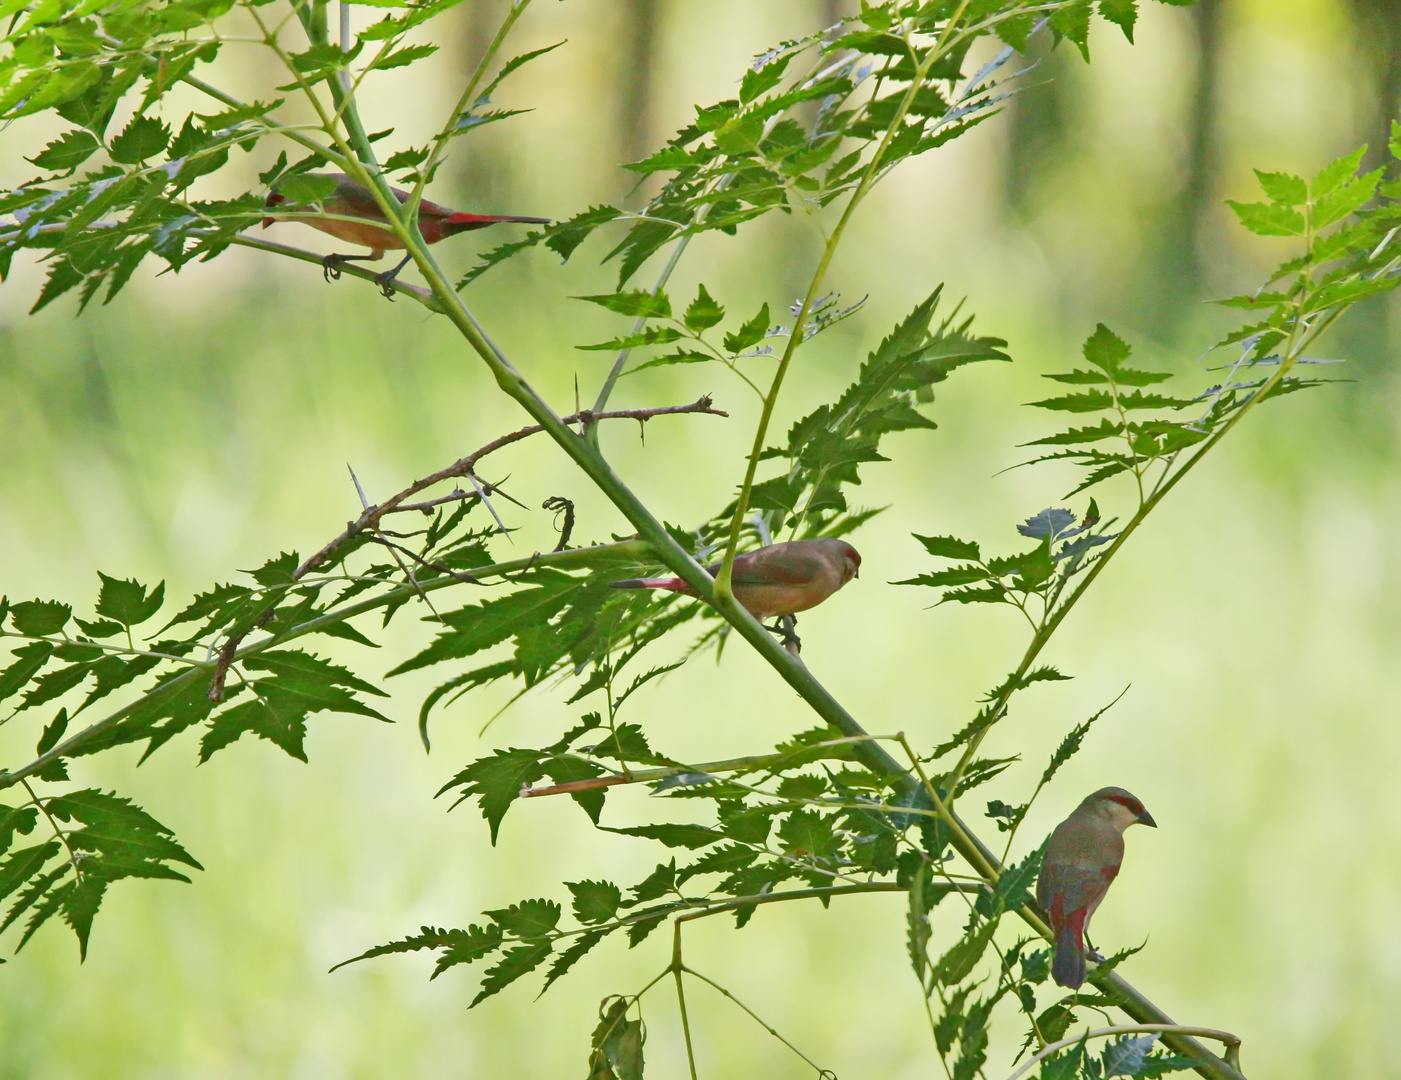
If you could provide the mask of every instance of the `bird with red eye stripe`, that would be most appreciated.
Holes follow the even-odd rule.
[[[1121,865],[1125,848],[1123,834],[1133,823],[1156,827],[1156,822],[1136,797],[1122,788],[1106,787],[1091,794],[1053,831],[1047,843],[1037,888],[1037,903],[1048,916],[1054,937],[1052,977],[1058,985],[1074,990],[1082,986],[1086,976],[1086,943],[1089,920],[1102,902]]]
[[[343,174],[308,174],[314,177],[332,180],[336,183],[335,193],[323,203],[319,212],[295,208],[288,212],[271,214],[263,219],[264,229],[279,220],[300,221],[343,241],[371,249],[368,255],[330,254],[322,260],[324,276],[329,281],[340,278],[342,265],[350,261],[378,261],[386,250],[404,248],[403,240],[388,226],[386,217],[370,190]],[[500,223],[551,224],[548,218],[508,215],[481,215],[455,210],[421,199],[417,214],[419,230],[426,244],[434,244],[446,237]],[[413,256],[406,255],[397,265],[373,279],[386,297],[393,298],[391,283]],[[274,189],[265,202],[271,208],[287,203],[287,197]],[[409,192],[391,186],[390,191],[401,204],[409,200]]]
[[[840,539],[826,538],[778,543],[736,557],[733,562],[731,582],[735,599],[758,619],[788,616],[809,610],[827,599],[858,575],[862,557],[851,545]],[[695,596],[695,590],[679,577],[618,580],[610,583],[614,589],[660,589]],[[717,577],[721,564],[717,563],[706,569],[712,577]]]

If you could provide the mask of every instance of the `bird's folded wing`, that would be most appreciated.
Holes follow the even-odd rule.
[[[1044,867],[1038,887],[1037,903],[1048,910],[1058,894],[1061,898],[1061,910],[1067,913],[1075,911],[1102,897],[1118,871],[1118,867],[1094,867],[1090,868],[1063,864],[1054,864]]]
[[[735,584],[750,585],[770,585],[774,584],[800,586],[810,584],[823,569],[823,562],[814,556],[784,551],[769,553],[774,549],[762,549],[735,561],[732,580]]]

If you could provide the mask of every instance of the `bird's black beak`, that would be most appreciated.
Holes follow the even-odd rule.
[[[1137,816],[1136,821],[1147,826],[1156,828],[1157,826],[1155,821],[1149,812],[1145,809]]]

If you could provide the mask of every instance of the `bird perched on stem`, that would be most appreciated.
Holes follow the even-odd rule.
[[[330,254],[321,260],[327,281],[340,278],[340,267],[349,261],[377,261],[387,249],[404,249],[404,243],[388,225],[386,218],[370,190],[343,174],[309,174],[336,182],[335,194],[321,204],[321,212],[294,211],[282,216],[267,216],[263,221],[264,229],[279,219],[300,221],[346,242],[370,248],[369,255]],[[434,244],[446,237],[504,222],[549,225],[551,219],[513,215],[481,215],[457,211],[423,199],[418,206],[418,227],[427,244]],[[407,255],[394,268],[373,277],[386,297],[392,297],[391,283],[412,257]],[[274,189],[265,205],[273,207],[287,202],[287,197]],[[406,203],[411,194],[398,188],[390,188],[400,203]]]
[[[1119,872],[1125,849],[1123,835],[1128,827],[1137,823],[1156,828],[1156,823],[1138,799],[1122,788],[1107,787],[1090,794],[1052,833],[1046,848],[1037,888],[1037,903],[1048,916],[1054,936],[1053,979],[1061,987],[1079,989],[1086,977],[1085,940],[1089,922]]]
[[[758,619],[793,615],[819,605],[858,574],[862,556],[849,544],[837,538],[779,543],[736,557],[733,564],[731,580],[735,599]],[[614,589],[663,589],[695,596],[695,590],[679,577],[622,580],[610,583]],[[717,576],[721,564],[717,563],[706,569],[712,577]]]

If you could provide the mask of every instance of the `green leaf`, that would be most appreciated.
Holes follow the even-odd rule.
[[[616,351],[669,343],[679,340],[684,336],[681,331],[673,327],[650,327],[641,332],[599,343],[586,345],[576,345],[575,348],[582,351]],[[709,359],[708,354],[700,354],[702,358]]]
[[[912,534],[925,548],[930,555],[941,558],[956,560],[970,560],[975,562],[980,560],[980,549],[976,543],[960,540],[950,536],[926,536],[919,534]]]
[[[612,294],[577,296],[572,298],[594,303],[624,315],[651,318],[671,318],[671,307],[668,297],[662,292],[652,293],[642,290],[636,290]]]
[[[421,44],[398,49],[391,52],[383,58],[373,63],[370,69],[377,70],[384,70],[409,65],[436,52],[440,46],[431,44]]]
[[[1203,1068],[1207,1063],[1183,1055],[1165,1054],[1149,1055],[1140,1067],[1137,1076],[1150,1080],[1175,1072]]]
[[[820,857],[831,854],[840,846],[841,840],[833,834],[832,818],[823,816],[811,810],[798,810],[786,816],[779,828],[778,834],[785,852],[791,855],[801,856]]]
[[[692,349],[681,349],[676,352],[664,355],[653,359],[629,369],[626,374],[631,374],[645,369],[687,363],[696,363],[714,361],[715,357],[708,353]]]
[[[995,920],[984,924],[966,936],[945,953],[933,967],[930,978],[945,986],[955,985],[968,976],[983,955],[992,939],[997,924]]]
[[[38,637],[55,635],[61,632],[71,615],[71,606],[54,601],[43,601],[36,600],[14,604],[10,609],[10,615],[14,628],[21,634]]]
[[[740,104],[748,104],[775,86],[780,82],[793,53],[786,53],[766,63],[757,62],[743,77],[740,90]]]
[[[1125,342],[1106,327],[1103,323],[1098,323],[1094,332],[1083,345],[1083,357],[1091,364],[1112,376],[1116,374],[1119,367],[1131,354],[1131,349]]]
[[[1158,1038],[1154,1033],[1136,1036],[1125,1036],[1107,1044],[1103,1050],[1101,1060],[1103,1071],[1102,1075],[1106,1078],[1117,1076],[1138,1076],[1145,1060]]]
[[[322,205],[334,196],[337,190],[337,182],[334,177],[312,174],[295,174],[279,182],[275,190],[294,206]]]
[[[1247,204],[1229,200],[1225,200],[1235,213],[1244,227],[1254,233],[1264,236],[1300,236],[1304,230],[1304,219],[1301,213],[1277,204],[1253,203]]]
[[[1137,17],[1136,0],[1099,0],[1099,14],[1107,20],[1119,26],[1130,43],[1133,43],[1133,30]]]
[[[1310,196],[1316,201],[1332,193],[1357,172],[1368,147],[1363,145],[1351,153],[1328,164],[1315,176],[1310,186]]]
[[[1120,434],[1123,430],[1123,424],[1106,418],[1102,419],[1099,425],[1092,427],[1073,428],[1063,432],[1024,444],[1028,446],[1045,445],[1078,445],[1102,440]]]
[[[1291,174],[1266,172],[1256,169],[1255,173],[1266,195],[1275,203],[1284,207],[1294,207],[1303,204],[1308,198],[1307,186],[1302,178]]]
[[[435,978],[449,967],[477,960],[499,947],[501,940],[501,930],[496,924],[489,924],[485,929],[474,925],[467,929],[443,929],[424,926],[419,934],[372,948],[357,956],[334,965],[329,971],[363,960],[395,953],[404,953],[426,949],[445,949],[445,953],[439,957],[431,978]]]
[[[617,885],[607,881],[585,881],[565,883],[573,896],[573,910],[576,918],[582,923],[597,923],[611,920],[616,914],[622,898],[621,891]]]
[[[508,908],[486,911],[485,915],[489,916],[506,932],[527,940],[546,937],[554,930],[561,915],[561,909],[558,903],[545,899],[533,899],[523,901]]]
[[[980,893],[975,904],[976,910],[986,918],[995,921],[997,916],[1004,912],[1018,909],[1032,902],[1034,888],[1041,865],[1043,852],[1039,847],[1017,865],[1004,868],[992,890]]]
[[[630,1020],[625,1016],[631,999],[619,996],[610,1006],[606,998],[600,1010],[600,1021],[592,1035],[588,1080],[643,1080],[643,1044],[645,1040],[645,1031],[641,1020]]]
[[[928,918],[930,907],[926,900],[926,887],[929,883],[931,867],[921,862],[914,873],[908,892],[907,923],[907,950],[914,972],[922,987],[931,985],[925,982],[928,968],[928,942],[932,932]]]
[[[538,572],[531,580],[533,587],[478,605],[470,605],[442,616],[449,629],[442,631],[428,648],[391,670],[388,675],[393,676],[446,660],[464,657],[501,642],[526,630],[546,623],[565,607],[580,584],[578,579],[552,571],[547,575]]]
[[[1062,765],[1069,761],[1080,748],[1084,738],[1093,724],[1120,699],[1116,699],[1082,723],[1075,726],[1064,738],[1053,755],[1044,772],[1040,782],[1043,787],[1051,780]]]
[[[758,344],[766,335],[770,325],[769,305],[765,302],[757,314],[741,326],[738,332],[725,334],[723,340],[724,348],[732,354],[737,354]]]
[[[29,681],[47,662],[55,648],[50,642],[36,641],[12,650],[13,663],[0,673],[0,702],[11,696],[27,685]]]
[[[1084,1058],[1088,1035],[1084,1035],[1077,1044],[1043,1061],[1039,1080],[1073,1080],[1078,1076],[1081,1063]]]
[[[600,929],[587,932],[577,937],[565,951],[559,954],[549,970],[544,984],[541,990],[542,995],[559,978],[567,972],[580,959],[604,939],[611,931],[607,929]]]
[[[97,614],[117,622],[128,628],[139,624],[154,616],[164,601],[164,581],[148,592],[145,587],[133,579],[122,581],[98,572],[102,584],[99,599],[95,609]]]
[[[675,886],[676,870],[674,857],[668,864],[657,864],[653,872],[633,888],[635,903],[644,903],[658,898],[672,891]]]
[[[519,946],[507,950],[500,961],[486,972],[479,992],[468,1007],[474,1007],[485,999],[498,993],[515,981],[536,968],[552,951],[552,943],[546,940],[537,943]]]
[[[460,786],[463,790],[456,804],[473,795],[479,796],[479,805],[490,826],[492,844],[495,845],[500,823],[507,811],[517,799],[522,788],[544,775],[541,761],[545,754],[540,751],[525,749],[497,750],[492,756],[479,759],[460,772],[439,791],[439,795],[452,788]]]
[[[656,840],[668,847],[694,850],[718,842],[724,838],[724,834],[700,825],[677,824],[665,823],[621,828],[600,827],[607,831],[623,835],[641,837]]]
[[[83,130],[71,130],[49,143],[45,149],[33,158],[27,159],[40,168],[55,171],[70,172],[74,170],[102,145],[91,133]]]
[[[389,696],[386,692],[356,676],[347,669],[300,650],[284,649],[257,653],[246,658],[242,663],[245,668],[251,670],[265,670],[290,679],[294,678],[353,688],[360,691],[382,697]]]
[[[1321,197],[1315,196],[1311,213],[1311,224],[1314,230],[1321,230],[1359,210],[1372,198],[1384,172],[1380,169],[1350,181]]]
[[[715,325],[722,321],[724,316],[724,308],[713,300],[702,283],[696,298],[687,308],[684,317],[685,326],[694,333],[698,333]]]
[[[67,728],[69,719],[67,708],[62,708],[51,723],[45,727],[35,749],[35,755],[41,756],[57,745]]]
[[[633,724],[620,724],[603,738],[593,749],[595,756],[655,765],[669,764],[666,759],[654,753],[650,748],[640,726]]]
[[[110,155],[113,161],[123,164],[138,164],[163,152],[170,140],[171,128],[155,118],[139,115],[132,118],[123,132],[112,139],[110,150]]]

